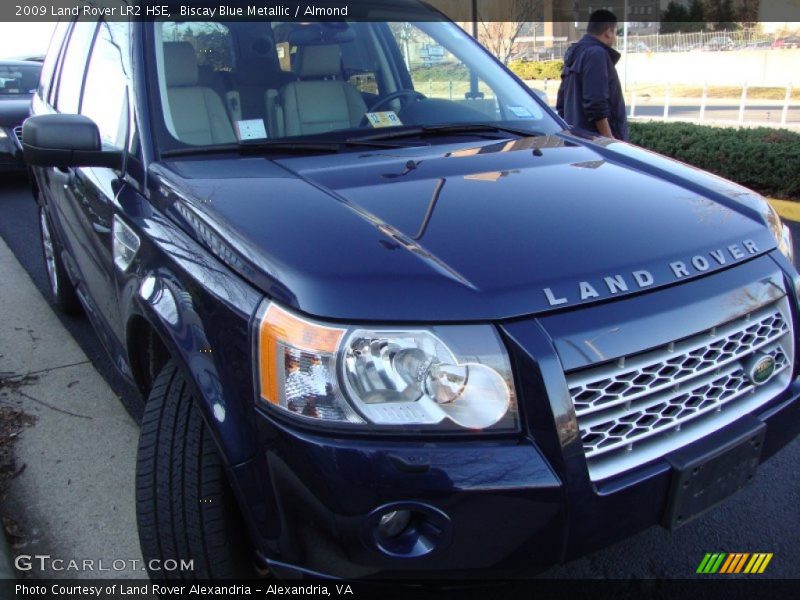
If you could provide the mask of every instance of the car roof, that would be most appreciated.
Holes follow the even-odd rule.
[[[21,66],[42,67],[42,63],[35,61],[18,60],[10,59],[0,59],[0,66]]]

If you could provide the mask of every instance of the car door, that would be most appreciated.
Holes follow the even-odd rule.
[[[83,249],[81,269],[86,292],[96,313],[92,317],[101,321],[99,329],[109,350],[116,351],[123,338],[114,269],[112,232],[114,227],[115,200],[125,184],[118,171],[101,167],[81,167],[73,169],[74,212],[85,245]],[[129,51],[129,25],[125,22],[101,22],[94,39],[88,60],[79,112],[94,121],[98,127],[103,150],[123,150],[127,143],[129,115],[128,93],[130,68]]]
[[[84,261],[83,250],[87,244],[75,208],[74,170],[66,168],[42,168],[37,178],[41,186],[45,197],[49,216],[56,230],[58,238],[66,251],[65,263],[72,277],[81,289],[83,280],[81,265]],[[93,22],[75,22],[67,34],[67,39],[51,88],[48,99],[54,110],[61,113],[78,114],[87,57],[93,41],[97,23]]]

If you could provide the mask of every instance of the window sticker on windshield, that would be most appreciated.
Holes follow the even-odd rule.
[[[384,127],[402,126],[402,123],[394,111],[386,111],[384,112],[369,112],[365,114],[371,126],[375,128]]]
[[[512,112],[516,117],[521,118],[529,118],[533,116],[531,112],[526,108],[522,106],[508,106],[508,110]]]
[[[247,120],[239,120],[235,122],[237,134],[239,141],[258,139],[264,139],[268,137],[265,127],[263,119],[251,119]]]

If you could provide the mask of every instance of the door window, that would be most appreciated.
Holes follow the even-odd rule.
[[[56,102],[56,109],[63,113],[78,113],[79,109],[82,83],[86,64],[86,60],[97,23],[93,22],[76,22],[72,30],[66,51],[62,63]]]
[[[45,60],[43,63],[38,91],[39,98],[46,99],[52,86],[52,81],[54,78],[55,68],[61,49],[63,41],[69,24],[63,21],[57,24],[54,31]]]
[[[128,23],[122,22],[101,23],[90,56],[80,113],[90,118],[97,124],[104,148],[124,149],[127,124],[127,106],[126,98],[129,76],[128,33]]]

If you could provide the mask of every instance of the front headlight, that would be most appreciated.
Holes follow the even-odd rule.
[[[764,200],[766,208],[766,217],[771,230],[777,242],[780,252],[786,256],[789,261],[794,265],[794,251],[792,235],[790,230],[786,225],[782,223],[780,216],[768,201]]]
[[[517,405],[509,359],[497,333],[491,325],[439,326],[423,328],[379,327],[337,327],[300,317],[270,302],[259,314],[257,338],[259,397],[265,403],[285,413],[324,424],[377,429],[427,429],[439,431],[480,430],[513,431],[518,429]]]
[[[8,135],[5,129],[1,127],[0,128],[0,140],[2,140],[7,139]]]

